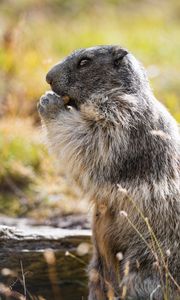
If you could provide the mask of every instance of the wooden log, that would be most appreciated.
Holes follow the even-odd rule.
[[[26,292],[26,299],[47,299],[45,300],[87,299],[87,283],[86,268],[91,252],[91,244],[90,240],[91,234],[90,230],[72,230],[55,228],[43,226],[25,226],[21,229],[14,227],[0,226],[0,299],[24,299],[22,298],[12,298],[16,296],[5,296],[4,287],[8,288],[13,292],[19,293],[23,296]],[[25,281],[24,284],[23,277]]]

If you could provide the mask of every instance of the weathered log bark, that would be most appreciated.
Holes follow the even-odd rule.
[[[17,228],[4,226],[0,226],[0,299],[24,299],[16,295],[5,294],[5,285],[10,290],[18,292],[23,295],[26,294],[26,299],[66,300],[75,299],[87,299],[86,278],[86,265],[88,261],[91,250],[90,242],[91,230],[75,230],[61,229],[43,226],[38,227],[28,226],[24,226],[21,230]]]

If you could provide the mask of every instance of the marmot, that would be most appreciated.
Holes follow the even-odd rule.
[[[180,139],[177,123],[163,105],[158,102],[152,92],[145,71],[141,65],[129,51],[118,46],[98,46],[90,48],[77,50],[53,67],[48,73],[46,79],[51,86],[52,90],[41,97],[38,105],[38,109],[47,134],[48,141],[51,149],[55,152],[59,160],[64,163],[67,170],[81,185],[84,190],[89,196],[94,205],[93,224],[93,232],[94,254],[89,269],[89,300],[124,299],[132,300],[163,299],[179,299],[180,268]]]

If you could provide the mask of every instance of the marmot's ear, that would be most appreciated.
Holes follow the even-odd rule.
[[[121,63],[123,58],[128,54],[128,51],[119,47],[118,47],[114,49],[113,54],[113,60],[114,66],[118,67]]]

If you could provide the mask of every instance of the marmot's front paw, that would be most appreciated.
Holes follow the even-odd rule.
[[[64,101],[58,95],[51,91],[49,91],[44,94],[46,95],[41,96],[40,100],[37,105],[38,111],[40,115],[43,119],[54,119],[64,107]]]

